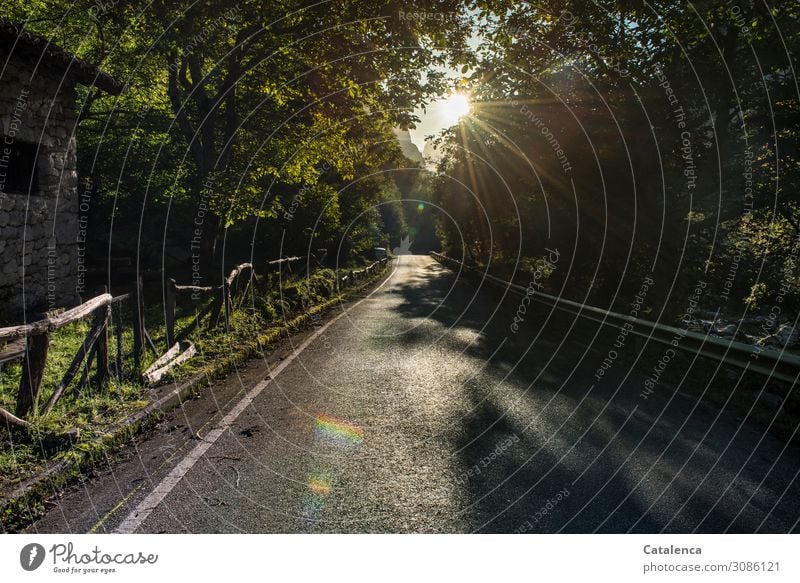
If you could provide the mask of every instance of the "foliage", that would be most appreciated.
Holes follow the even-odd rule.
[[[359,182],[359,177],[403,162],[390,128],[415,124],[414,108],[446,88],[442,72],[435,69],[465,50],[470,21],[456,0],[426,0],[415,4],[415,12],[462,13],[460,17],[443,20],[408,18],[406,4],[395,0],[327,2],[243,0],[227,3],[203,0],[189,4],[160,0],[145,5],[129,0],[101,3],[88,0],[35,2],[11,0],[3,7],[9,16],[128,83],[125,91],[119,98],[79,87],[82,109],[78,135],[81,184],[93,187],[92,259],[100,265],[107,253],[135,258],[145,269],[165,262],[185,262],[189,254],[200,252],[202,272],[207,278],[220,271],[226,255],[239,262],[248,251],[274,257],[279,253],[300,252],[308,246],[336,248],[344,236],[343,247],[358,253],[382,241],[380,220],[369,208],[380,199],[380,183],[391,181],[386,175]],[[365,218],[345,235],[348,223],[362,212]],[[291,211],[299,193],[304,192],[301,213]],[[288,211],[295,215],[289,223],[284,219]]]
[[[444,153],[437,185],[438,200],[458,220],[441,224],[445,250],[483,262],[541,256],[545,247],[558,248],[564,256],[575,258],[570,270],[556,269],[553,283],[570,296],[600,304],[626,303],[639,288],[642,278],[652,273],[659,284],[647,302],[672,304],[677,317],[699,279],[711,284],[702,304],[712,308],[743,309],[744,298],[757,298],[761,306],[784,296],[792,305],[800,294],[792,258],[800,227],[798,148],[800,144],[800,102],[790,57],[800,49],[800,10],[795,3],[717,2],[580,0],[519,2],[490,0],[473,3],[482,38],[478,59],[465,79],[474,103],[472,115],[439,138]]]

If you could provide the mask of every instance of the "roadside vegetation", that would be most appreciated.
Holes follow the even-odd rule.
[[[151,391],[138,375],[128,374],[119,379],[113,373],[107,385],[102,388],[89,381],[79,393],[74,390],[81,378],[74,379],[67,393],[46,416],[29,418],[33,426],[31,430],[11,429],[0,434],[0,491],[28,477],[45,463],[71,456],[79,456],[96,445],[96,440],[128,415],[142,408],[148,401]],[[198,355],[170,373],[164,382],[184,380],[201,372],[225,373],[225,361],[230,358],[236,359],[244,346],[251,344],[261,335],[273,331],[277,335],[290,320],[339,296],[336,289],[336,273],[330,269],[319,269],[306,276],[282,276],[279,286],[277,276],[266,281],[266,292],[254,291],[234,297],[234,309],[227,327],[223,323],[213,330],[201,327],[188,336],[198,350]],[[47,400],[59,384],[64,371],[88,332],[90,322],[82,321],[64,327],[53,334],[42,384],[41,399]],[[0,406],[13,411],[22,368],[18,362],[4,366],[0,372]],[[199,309],[189,301],[179,305],[176,314],[176,331],[189,325]],[[166,350],[164,324],[147,328],[160,352]],[[154,305],[147,308],[145,322],[163,322],[162,306]],[[131,330],[126,330],[123,335],[123,353],[130,350],[133,340]],[[156,359],[149,349],[144,355],[143,368]],[[133,371],[133,358],[129,354],[123,365],[123,370]],[[111,362],[116,361],[116,345],[112,340],[109,344]]]
[[[160,0],[148,4],[127,0],[105,4],[90,0],[10,0],[4,3],[2,16],[95,65],[126,85],[117,98],[85,86],[76,87],[78,195],[84,208],[86,291],[103,285],[115,296],[128,291],[140,275],[151,285],[145,289],[145,324],[160,356],[167,350],[162,283],[165,276],[198,287],[217,287],[234,262],[248,261],[257,267],[277,258],[314,254],[323,265],[308,276],[274,280],[238,298],[229,322],[210,331],[203,325],[189,337],[199,354],[174,372],[172,380],[185,378],[223,363],[242,346],[336,295],[334,268],[351,269],[374,259],[374,248],[394,249],[422,223],[429,240],[435,239],[429,215],[404,203],[420,165],[405,159],[393,130],[415,124],[414,109],[452,86],[440,69],[465,49],[470,30],[467,17],[440,21],[398,18],[396,2],[322,2],[243,0],[222,8],[216,0],[201,0],[190,5]],[[81,374],[47,416],[30,415],[31,431],[8,426],[0,434],[0,483],[17,482],[42,463],[78,452],[147,400],[150,392],[131,371],[119,378],[113,374],[106,387],[89,382],[76,392]],[[39,402],[51,396],[91,325],[82,321],[53,332]],[[0,369],[0,406],[13,412],[21,371],[19,361]],[[178,333],[193,319],[199,306],[179,297],[175,322]],[[457,12],[462,4],[457,0],[417,2],[416,9]],[[124,332],[125,353],[131,351],[132,333]],[[143,368],[158,356],[145,349]],[[115,361],[117,347],[109,341],[110,363]],[[375,18],[375,10],[391,13],[392,18]],[[0,326],[18,325],[22,318],[0,322]]]

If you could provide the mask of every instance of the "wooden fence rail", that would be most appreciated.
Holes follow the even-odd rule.
[[[234,267],[221,284],[214,286],[202,286],[180,285],[172,278],[167,280],[164,311],[165,316],[166,342],[168,349],[174,345],[176,341],[183,340],[199,327],[202,320],[206,315],[210,316],[206,326],[208,330],[216,328],[223,313],[226,327],[230,327],[230,320],[233,309],[231,289],[242,273],[249,270],[250,274],[245,290],[249,289],[251,282],[256,278],[252,263],[244,263]],[[211,301],[205,305],[185,329],[176,336],[175,321],[177,298],[178,294],[190,292],[196,300],[199,294],[208,294],[212,296]]]
[[[50,345],[51,334],[59,329],[93,315],[93,321],[89,331],[70,363],[57,387],[41,411],[42,416],[48,414],[65,393],[77,374],[82,373],[75,390],[80,391],[89,381],[102,388],[107,384],[112,370],[109,361],[109,329],[114,331],[116,351],[113,371],[116,377],[122,379],[124,357],[122,340],[123,328],[121,304],[135,302],[132,312],[132,323],[134,342],[133,354],[134,364],[138,371],[146,340],[153,344],[145,330],[141,278],[131,293],[113,297],[104,289],[95,297],[77,306],[26,324],[0,328],[0,341],[11,342],[12,349],[7,351],[3,363],[22,358],[22,370],[14,415],[0,407],[0,417],[13,425],[30,427],[26,418],[39,414],[39,397]],[[89,375],[94,363],[94,377],[90,380]],[[15,348],[21,338],[22,349]]]
[[[89,381],[101,387],[106,385],[112,373],[119,379],[124,377],[123,320],[121,305],[131,305],[133,337],[133,357],[136,374],[141,373],[143,352],[148,348],[158,355],[156,347],[145,326],[142,281],[139,277],[132,292],[114,297],[104,289],[95,297],[77,306],[22,325],[0,328],[0,342],[8,345],[0,354],[0,363],[22,359],[22,371],[14,414],[0,407],[0,418],[13,425],[27,428],[31,426],[27,418],[40,413],[39,398],[52,332],[93,315],[93,320],[89,331],[71,361],[55,390],[41,410],[42,415],[47,415],[66,393],[79,371],[81,375],[74,390],[79,392]],[[216,286],[178,285],[173,278],[167,280],[164,311],[167,352],[148,369],[145,380],[159,380],[168,369],[190,358],[195,353],[194,346],[184,341],[199,325],[204,317],[209,316],[208,329],[215,329],[223,315],[226,327],[230,326],[234,298],[241,287],[240,281],[244,273],[249,272],[242,296],[246,296],[251,286],[258,287],[259,283],[253,264],[243,263],[234,267],[222,283]],[[186,328],[176,335],[175,318],[177,295],[186,293],[211,295],[211,299]],[[374,273],[378,265],[387,265],[386,257],[360,270],[352,270],[337,277],[337,289],[343,289]],[[267,262],[267,273],[292,271],[292,265],[307,260],[306,273],[310,272],[312,256],[285,257]],[[109,361],[109,331],[114,335],[115,355],[113,365]],[[89,376],[93,363],[95,371],[91,381]]]
[[[275,260],[268,261],[267,264],[268,268],[271,268],[280,270],[287,269],[291,270],[293,263],[300,261],[307,260],[309,256],[294,256],[288,257],[288,256],[283,258]]]

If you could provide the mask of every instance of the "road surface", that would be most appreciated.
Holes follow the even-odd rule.
[[[509,329],[519,298],[509,298],[499,309],[496,295],[461,280],[427,256],[402,256],[382,286],[356,304],[350,304],[262,360],[255,361],[171,414],[149,436],[141,437],[49,504],[47,514],[28,529],[32,532],[785,532],[799,529],[798,448],[662,384],[645,400],[641,395],[645,375],[617,362],[598,383],[594,376],[609,345],[587,351],[586,339],[575,333],[543,334],[533,315],[514,333]]]

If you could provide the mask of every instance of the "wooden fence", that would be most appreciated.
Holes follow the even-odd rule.
[[[0,364],[22,358],[22,371],[14,414],[0,407],[0,417],[11,424],[27,428],[31,424],[24,419],[33,415],[47,415],[64,395],[79,372],[81,376],[73,391],[79,391],[90,381],[100,387],[106,385],[111,374],[123,379],[125,358],[133,356],[135,376],[141,373],[143,351],[149,348],[158,357],[158,351],[145,326],[142,281],[140,277],[132,292],[114,298],[104,289],[95,297],[71,309],[47,314],[40,320],[22,325],[0,328],[0,341],[7,344],[0,354]],[[202,319],[208,316],[207,329],[214,329],[223,318],[228,329],[234,306],[234,298],[238,295],[245,296],[252,285],[263,292],[264,288],[251,262],[235,266],[219,286],[178,285],[173,278],[167,280],[164,313],[167,350],[142,375],[146,382],[159,381],[168,370],[192,357],[196,352],[193,345],[185,340],[201,323]],[[93,321],[90,329],[55,390],[43,407],[39,406],[40,392],[52,333],[69,324],[91,317]],[[177,296],[187,294],[208,294],[209,301],[182,331],[175,333]],[[388,261],[385,257],[360,270],[351,270],[337,277],[337,291],[351,286],[375,273],[379,265],[384,266]],[[309,273],[313,256],[293,256],[266,262],[267,276],[293,271],[298,262],[306,261],[305,274]],[[132,304],[133,352],[126,355],[123,348],[123,319],[120,307],[126,302]],[[115,351],[113,362],[109,358],[109,330],[114,335]],[[244,273],[250,274],[243,286],[240,281]],[[93,378],[88,378],[93,365],[95,370]],[[242,294],[236,293],[239,288],[244,290]]]
[[[337,278],[337,287],[339,291],[353,285],[357,282],[370,276],[375,273],[377,266],[384,266],[388,263],[388,258],[383,258],[374,262],[361,270],[351,270],[348,272],[344,273]]]
[[[235,266],[220,285],[211,286],[180,285],[173,279],[167,280],[164,311],[166,328],[166,342],[168,347],[172,347],[176,342],[182,342],[194,331],[201,326],[202,320],[207,317],[206,326],[207,330],[215,329],[222,321],[225,325],[226,330],[230,330],[232,313],[236,296],[246,297],[247,293],[252,287],[261,291],[266,291],[265,286],[257,274],[254,265],[249,262]],[[289,256],[266,262],[265,276],[287,273],[310,273],[312,262],[316,262],[315,255],[308,256]],[[197,300],[201,293],[210,299],[206,304],[183,330],[176,332],[176,311],[178,296],[190,294]],[[243,273],[250,274],[243,287],[239,282]],[[297,269],[299,262],[305,262],[305,269]],[[243,289],[242,294],[237,293],[237,289]]]
[[[0,328],[0,341],[10,342],[10,349],[4,350],[4,362],[22,358],[22,370],[14,415],[0,406],[0,417],[15,425],[28,427],[29,423],[23,419],[34,414],[46,415],[64,395],[75,376],[81,371],[81,376],[74,390],[79,392],[89,381],[103,388],[112,373],[120,379],[124,376],[123,325],[120,307],[123,303],[133,301],[131,324],[133,331],[134,346],[132,354],[137,375],[141,365],[141,358],[146,345],[155,351],[155,347],[144,326],[144,310],[141,278],[133,291],[114,298],[104,290],[99,295],[76,307],[58,312],[46,314],[44,318],[31,323],[10,327]],[[52,333],[65,326],[90,317],[94,318],[90,329],[51,397],[40,411],[39,398]],[[114,362],[109,362],[109,328],[113,332],[116,350]],[[95,369],[93,379],[88,378],[93,364]]]

